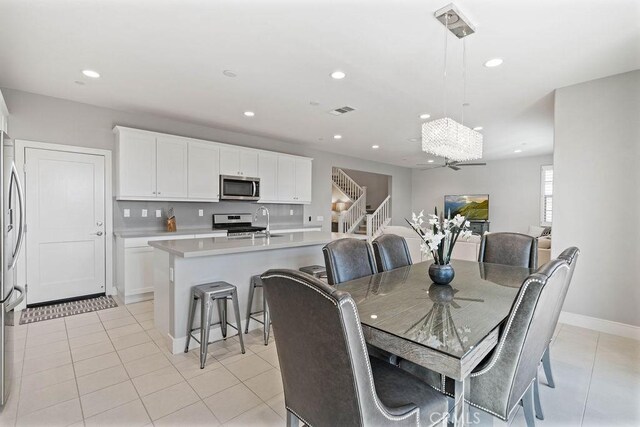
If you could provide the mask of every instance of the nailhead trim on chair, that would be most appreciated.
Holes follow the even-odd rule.
[[[264,276],[264,278],[271,278],[275,277],[286,278],[292,280],[305,286],[313,290],[321,295],[325,298],[329,300],[333,304],[337,306],[337,304],[334,299],[333,299],[324,293],[319,290],[296,278],[291,276],[287,276],[278,274],[273,274],[268,276]]]
[[[484,374],[490,370],[496,364],[504,346],[505,341],[508,334],[510,330],[511,326],[525,293],[526,293],[529,283],[538,283],[543,284],[542,280],[536,279],[529,279],[523,284],[524,290],[520,294],[518,300],[514,309],[509,318],[508,322],[507,327],[500,341],[498,349],[489,366],[480,371],[471,374],[470,377],[476,377]],[[557,268],[565,268],[569,269],[569,264],[563,264]]]
[[[367,365],[370,384],[370,389],[374,403],[384,417],[392,421],[404,420],[416,414],[416,426],[420,425],[419,413],[421,409],[417,408],[403,416],[389,416],[381,406],[375,389],[370,362],[366,356],[365,360]],[[353,308],[357,323],[360,324],[359,315],[355,304],[350,296],[340,303],[340,309],[345,303],[349,303]],[[361,328],[358,329],[359,336],[364,353],[368,355],[368,352],[366,347],[366,343],[363,336]]]

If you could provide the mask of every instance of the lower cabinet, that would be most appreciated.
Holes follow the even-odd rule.
[[[171,236],[158,236],[127,238],[116,237],[116,275],[117,281],[116,286],[119,296],[126,304],[153,299],[153,248],[148,245],[149,240],[175,240],[212,237],[224,237],[226,233],[191,234]]]

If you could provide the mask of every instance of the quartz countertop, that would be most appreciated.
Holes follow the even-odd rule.
[[[171,236],[179,235],[202,234],[225,233],[227,229],[218,229],[214,230],[211,228],[187,228],[185,229],[179,229],[175,232],[169,232],[165,230],[146,230],[142,229],[134,230],[127,230],[115,231],[114,233],[117,237],[126,238],[155,237],[167,236],[167,238],[171,238]],[[281,226],[272,226],[270,231],[274,232],[282,230],[291,230],[314,229],[322,228],[322,225],[283,225]]]
[[[318,245],[323,245],[335,240],[348,237],[366,239],[367,236],[342,233],[334,233],[318,231],[306,231],[278,234],[272,231],[273,236],[269,238],[264,237],[248,238],[238,238],[216,237],[189,239],[153,241],[149,242],[150,246],[184,258],[199,257],[218,255],[290,248]]]

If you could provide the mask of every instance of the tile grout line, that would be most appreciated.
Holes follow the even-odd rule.
[[[584,402],[580,425],[582,426],[584,423],[584,419],[586,412],[587,408],[587,404],[589,399],[590,390],[593,379],[593,373],[595,369],[595,363],[597,356],[597,352],[599,347],[600,337],[600,332],[597,335],[595,351],[594,352],[593,358],[587,391]]]
[[[114,348],[114,350],[127,376],[128,380],[131,384],[147,415],[152,424],[153,420],[147,409],[142,397],[135,386],[129,373],[126,369],[125,365],[118,351],[113,343],[111,336],[107,333],[108,340]],[[129,314],[133,317],[137,324],[137,320],[129,310],[124,303],[123,306]],[[103,413],[110,410],[114,409],[132,402],[131,401],[107,410],[99,413]],[[102,323],[102,319],[98,316],[103,327],[104,329],[104,324]],[[96,416],[99,414],[95,414],[92,416]],[[83,418],[83,422],[87,419]],[[106,333],[106,327],[105,330]]]
[[[69,349],[69,356],[71,360],[71,365],[73,370],[74,376],[74,380],[78,397],[78,403],[80,407],[81,415],[83,423],[85,418],[84,415],[84,411],[82,403],[81,396],[78,383],[78,378],[76,374],[75,365],[73,361],[73,355],[71,351],[70,341],[68,331],[66,320],[64,320],[65,330],[67,337],[67,346]]]

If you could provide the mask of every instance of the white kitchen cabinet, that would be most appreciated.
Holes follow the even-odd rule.
[[[258,176],[260,179],[260,202],[267,203],[278,201],[278,190],[277,186],[278,170],[278,156],[275,154],[262,152],[258,154]]]
[[[118,197],[131,198],[156,198],[156,139],[155,135],[126,130],[118,130],[117,157],[117,174],[118,178],[117,193]]]
[[[188,188],[187,184],[188,174],[187,168],[188,164],[187,142],[181,139],[174,137],[158,137],[156,140],[156,196],[159,198],[186,198],[188,194]]]
[[[220,149],[220,174],[224,175],[241,176],[254,177],[258,176],[258,153],[254,150],[229,147],[224,147]]]
[[[297,158],[295,161],[295,192],[294,201],[301,203],[311,203],[312,197],[312,160]]]
[[[246,150],[242,149],[244,150],[240,150],[240,171],[242,176],[254,177],[258,177],[258,152],[255,150]]]
[[[312,180],[311,176],[312,166],[312,159],[298,158],[291,156],[281,155],[278,159],[278,175],[277,179],[278,197],[278,201],[285,203],[293,203],[295,204],[311,202],[311,192]]]
[[[189,199],[201,199],[207,201],[219,201],[220,150],[218,146],[208,143],[196,141],[188,141],[188,195]]]
[[[129,238],[116,237],[116,287],[119,295],[126,304],[152,299],[154,290],[153,253],[153,248],[148,245],[148,241],[170,239],[174,240],[200,238],[219,237],[226,236],[226,232],[210,232],[212,233],[167,235]]]
[[[312,159],[262,150],[254,149],[117,126],[113,130],[117,134],[116,149],[116,199],[122,200],[219,201],[219,175],[259,177],[261,181],[261,203],[276,203],[305,204],[311,203],[312,173]]]
[[[285,202],[290,202],[294,201],[295,193],[295,160],[293,157],[283,156],[279,156],[278,161],[277,191],[278,201]]]

